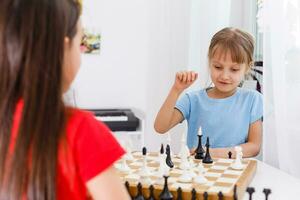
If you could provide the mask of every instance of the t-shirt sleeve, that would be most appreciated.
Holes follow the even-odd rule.
[[[250,122],[251,124],[256,121],[263,118],[263,99],[261,94],[257,92],[255,92],[254,95],[253,101],[251,109],[251,113]]]
[[[91,113],[84,118],[78,127],[75,140],[76,140],[75,147],[76,155],[78,163],[79,173],[85,183],[92,178],[96,176],[105,170],[109,167],[125,153],[124,149],[122,148],[112,134],[108,127],[94,118],[94,117]]]
[[[190,115],[190,112],[191,108],[190,110],[191,105],[189,96],[187,95],[189,94],[184,94],[184,95],[180,97],[178,101],[176,103],[175,108],[179,110],[182,114],[184,118],[185,119],[189,119]]]

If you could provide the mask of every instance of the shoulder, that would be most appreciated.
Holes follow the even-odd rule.
[[[110,131],[104,123],[96,119],[92,112],[86,111],[80,109],[72,108],[67,108],[67,116],[66,127],[67,133],[71,133],[86,132],[100,132],[104,131],[106,132],[110,132]]]
[[[239,88],[240,96],[243,98],[251,100],[251,99],[253,100],[258,99],[262,99],[262,94],[255,90],[247,89],[243,88]]]
[[[187,91],[185,94],[190,98],[200,98],[204,95],[205,91],[205,89],[197,89],[199,90],[195,90]]]

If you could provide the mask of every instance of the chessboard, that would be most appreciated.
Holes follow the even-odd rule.
[[[177,196],[177,189],[180,187],[182,191],[182,200],[190,200],[192,196],[192,190],[196,189],[196,197],[200,200],[204,199],[203,195],[206,191],[209,200],[217,200],[219,191],[223,193],[223,200],[230,200],[234,199],[234,188],[236,185],[236,195],[238,199],[242,199],[246,189],[256,173],[257,163],[254,159],[242,159],[243,169],[239,170],[235,170],[231,168],[231,165],[234,161],[234,159],[213,159],[213,164],[203,164],[204,169],[203,174],[208,181],[204,184],[198,184],[194,182],[186,183],[182,183],[177,179],[184,172],[179,168],[180,162],[180,158],[174,155],[172,159],[174,166],[169,172],[168,187],[176,200]],[[148,167],[153,174],[149,177],[152,183],[142,181],[145,178],[141,178],[138,173],[143,164],[143,156],[141,152],[132,152],[134,159],[133,161],[126,160],[127,164],[131,170],[127,173],[119,171],[118,172],[123,181],[129,183],[129,192],[133,197],[138,194],[137,187],[138,183],[142,183],[142,188],[143,196],[148,197],[150,194],[149,189],[150,185],[154,186],[154,196],[159,200],[159,194],[161,193],[164,186],[163,177],[158,177],[154,175],[159,167],[159,153],[149,153],[146,158]],[[191,156],[190,161],[195,167],[191,169],[196,173],[198,169],[196,165],[203,160],[197,160],[192,157]],[[114,165],[121,165],[120,161]]]

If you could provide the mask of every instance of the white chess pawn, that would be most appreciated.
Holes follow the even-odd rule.
[[[131,169],[130,168],[127,164],[127,158],[124,156],[123,155],[121,162],[121,164],[117,165],[118,170],[125,173],[130,173]]]
[[[199,163],[198,168],[199,173],[198,173],[197,177],[194,178],[194,182],[198,183],[199,184],[204,184],[208,182],[209,181],[205,178],[204,173],[204,168],[202,164],[203,163]]]
[[[181,140],[181,147],[179,152],[179,156],[181,159],[189,156],[190,154],[189,149],[186,144],[186,136],[185,132],[183,132]]]
[[[194,171],[192,167],[188,168],[188,169],[187,173],[193,178],[197,177],[197,175]]]
[[[181,162],[179,166],[180,169],[184,170],[185,169],[189,169],[191,167],[190,164],[190,163],[187,158],[183,158],[182,157]]]
[[[126,147],[126,152],[125,157],[126,155],[127,160],[134,161],[135,160],[132,154],[132,143],[130,139],[127,139],[126,145],[125,149]]]
[[[241,146],[237,146],[235,147],[236,157],[234,162],[231,166],[231,168],[236,169],[234,170],[239,170],[243,169],[242,158],[243,157],[242,148]]]
[[[189,164],[190,162],[190,167],[192,168],[196,167],[197,164],[195,163],[193,157],[192,156],[188,156]]]
[[[143,151],[143,164],[141,170],[139,171],[139,175],[142,177],[148,177],[152,175],[147,165],[147,156],[146,149],[144,146]]]
[[[193,177],[191,175],[189,172],[189,169],[188,168],[184,168],[183,171],[182,175],[180,176],[179,177],[178,181],[184,183],[188,183],[192,182]]]
[[[126,150],[126,154],[123,156],[127,159],[126,160],[134,161],[135,160],[132,154],[132,145],[131,143],[127,138],[126,142],[122,141],[120,141],[121,146]]]
[[[160,152],[159,157],[159,168],[156,174],[157,177],[163,178],[163,175],[169,175],[169,171],[170,169],[167,165],[165,159],[166,161],[166,154],[164,152]]]
[[[201,161],[198,165],[197,169],[199,169],[197,170],[203,174],[205,173],[205,169],[202,162]]]

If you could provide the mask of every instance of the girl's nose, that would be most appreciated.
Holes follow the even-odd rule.
[[[224,80],[229,79],[229,77],[230,77],[228,72],[225,70],[223,71],[222,72],[220,78]]]

